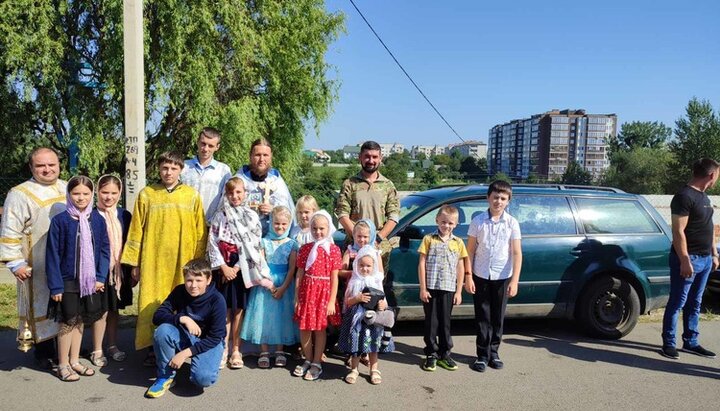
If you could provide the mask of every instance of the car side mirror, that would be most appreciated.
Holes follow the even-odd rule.
[[[423,229],[414,225],[410,225],[406,227],[401,231],[397,234],[400,239],[399,246],[402,249],[408,249],[410,245],[410,240],[419,240],[423,238],[425,234]]]

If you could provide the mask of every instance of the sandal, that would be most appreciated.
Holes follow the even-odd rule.
[[[156,367],[157,365],[157,360],[153,350],[149,350],[144,360],[143,361],[143,366],[148,367]]]
[[[74,372],[74,371],[70,365],[66,365],[64,366],[58,366],[57,371],[57,376],[61,381],[66,382],[74,382],[79,380],[80,378],[78,374]]]
[[[311,366],[311,362],[306,360],[303,364],[299,365],[297,365],[292,374],[297,377],[303,377],[307,372]]]
[[[319,379],[322,373],[322,365],[319,363],[311,363],[311,365],[307,372],[303,378],[304,380],[309,381],[315,381]]]
[[[355,369],[353,369],[345,376],[344,381],[349,384],[353,384],[356,382],[359,375],[359,371],[356,367]]]
[[[89,359],[92,364],[97,367],[102,367],[107,365],[108,363],[107,358],[103,355],[103,351],[101,350],[97,350],[99,351],[95,351],[90,354]]]
[[[282,351],[276,351],[275,354],[275,366],[278,367],[285,367],[287,363],[287,358],[285,357],[285,353]]]
[[[380,371],[376,369],[377,370],[371,370],[370,373],[370,383],[374,385],[378,385],[381,384],[382,380],[381,373]]]
[[[270,363],[269,352],[261,352],[258,361],[258,367],[261,368],[265,369],[270,368]]]
[[[70,366],[74,372],[78,374],[80,376],[91,376],[95,375],[95,370],[85,366],[78,362],[79,363],[71,364]]]
[[[232,369],[242,369],[244,365],[242,355],[243,354],[238,351],[234,351],[231,356],[229,362],[229,368]]]
[[[123,362],[126,358],[126,354],[124,351],[120,351],[116,345],[112,345],[107,348],[107,351],[111,359],[117,362]]]

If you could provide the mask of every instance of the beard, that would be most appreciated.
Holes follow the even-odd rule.
[[[377,171],[379,167],[379,164],[374,165],[364,164],[362,166],[362,170],[367,173],[370,174],[371,174]]]

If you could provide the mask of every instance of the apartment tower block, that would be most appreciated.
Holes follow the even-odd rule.
[[[609,165],[607,151],[609,138],[617,133],[617,116],[613,114],[588,114],[583,110],[552,110],[542,114],[533,115],[529,118],[515,120],[494,126],[489,132],[487,159],[490,174],[502,172],[515,179],[526,179],[531,175],[539,178],[552,180],[561,177],[570,162],[577,162],[597,179]]]

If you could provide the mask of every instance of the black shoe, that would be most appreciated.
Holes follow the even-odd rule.
[[[484,361],[480,360],[476,360],[473,364],[470,365],[470,368],[475,371],[480,372],[485,372],[487,365],[488,364]]]
[[[689,346],[683,345],[683,346],[682,350],[686,352],[698,355],[703,357],[710,358],[715,358],[716,354],[715,353],[704,348],[700,345],[699,344],[695,346]]]
[[[674,346],[663,346],[661,351],[661,355],[671,359],[677,359],[679,358],[679,354],[677,350]]]
[[[489,367],[498,370],[502,369],[504,367],[504,363],[499,359],[491,359],[489,363]]]
[[[431,372],[436,370],[437,359],[434,355],[430,355],[426,357],[425,361],[422,366],[423,370]]]
[[[456,362],[449,356],[439,360],[437,364],[441,367],[447,370],[452,371],[457,370],[458,366]]]

